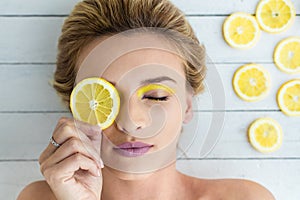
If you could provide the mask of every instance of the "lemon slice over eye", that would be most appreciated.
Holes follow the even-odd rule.
[[[274,54],[274,61],[277,67],[284,72],[292,74],[300,72],[300,37],[289,37],[279,42],[275,49]]]
[[[300,116],[300,79],[294,79],[283,84],[280,88],[277,94],[277,101],[278,105],[283,113],[289,116]]]
[[[97,125],[104,129],[110,126],[114,121],[119,111],[120,104],[120,100],[119,95],[116,89],[112,84],[105,80],[101,78],[88,78],[81,81],[76,85],[71,94],[70,101],[70,107],[74,118],[79,120],[93,125]]]
[[[251,144],[255,149],[259,151],[264,153],[273,152],[277,150],[281,146],[282,142],[283,135],[281,126],[278,122],[271,118],[260,118],[256,120],[255,120],[250,126],[248,130],[248,137]]]
[[[294,6],[290,0],[261,0],[258,4],[256,10],[256,17],[259,24],[262,29],[263,30],[270,33],[279,33],[289,28],[293,22],[295,18],[296,14],[294,7]]]
[[[260,29],[255,17],[249,14],[240,12],[238,12],[230,15],[225,21],[223,25],[223,35],[226,42],[231,46],[235,48],[242,49],[247,49],[253,47],[257,42],[260,36]]]
[[[270,79],[270,73],[261,66],[256,64],[248,64],[240,67],[235,73],[233,77],[233,87],[236,94],[242,99],[246,101],[256,101],[260,100],[266,96],[269,91],[271,82]]]

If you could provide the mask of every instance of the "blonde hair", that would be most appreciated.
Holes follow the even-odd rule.
[[[53,86],[66,104],[69,105],[70,95],[73,89],[78,67],[78,58],[85,46],[97,38],[122,32],[127,30],[145,27],[152,27],[168,29],[179,33],[188,39],[181,42],[178,48],[183,58],[183,62],[187,81],[193,90],[195,95],[203,90],[203,80],[205,76],[205,49],[200,44],[192,28],[182,12],[168,0],[84,0],[76,5],[71,13],[64,23],[62,28],[62,32],[58,42],[58,53],[57,57],[56,70],[54,74],[54,79]]]

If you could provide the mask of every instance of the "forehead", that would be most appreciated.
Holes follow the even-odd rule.
[[[172,71],[170,74],[175,73],[179,75],[183,78],[185,78],[182,59],[166,41],[158,37],[151,35],[138,35],[129,37],[121,36],[107,36],[99,38],[88,44],[81,52],[78,61],[79,68],[77,73],[76,82],[78,82],[85,78],[92,77],[102,77],[110,81],[115,82],[125,74],[130,72],[136,68],[144,69],[139,71],[140,75],[147,76],[145,75],[153,76],[157,74],[163,74],[165,75]],[[155,65],[158,70],[154,71],[151,71],[151,65]]]
[[[126,54],[120,57],[113,62],[109,66],[103,73],[102,77],[113,82],[120,80],[126,73],[130,73],[138,79],[144,80],[143,78],[151,77],[166,76],[172,76],[174,74],[180,75],[184,78],[184,71],[182,62],[180,58],[172,53],[163,50],[155,49],[142,49],[140,50],[134,51]]]

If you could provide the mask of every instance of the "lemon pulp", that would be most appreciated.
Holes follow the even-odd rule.
[[[289,37],[279,42],[275,49],[274,54],[274,61],[277,67],[284,72],[292,74],[299,73],[300,71],[300,37]]]
[[[276,150],[281,146],[282,142],[282,137],[283,137],[282,133],[282,129],[278,122],[271,118],[260,118],[256,120],[250,125],[248,132],[248,135],[251,145],[257,150],[264,153],[268,152],[272,152]]]
[[[247,49],[255,45],[257,42],[259,38],[260,34],[260,30],[255,18],[255,17],[249,14],[240,12],[238,12],[230,15],[225,21],[223,25],[223,33],[225,41],[231,46],[235,48],[243,49]]]
[[[277,94],[277,102],[280,108],[283,113],[289,116],[300,116],[300,79],[294,79],[296,80],[292,80],[285,83],[281,86]]]
[[[286,30],[293,22],[296,14],[295,11],[294,7],[290,0],[262,0],[258,3],[256,11],[256,17],[259,24],[262,29],[267,32],[274,33],[279,33]]]
[[[107,128],[112,124],[115,119],[117,115],[119,110],[120,102],[119,96],[117,91],[113,85],[107,81],[101,78],[87,78],[78,83],[72,92],[70,100],[70,107],[74,117],[79,120],[94,125],[99,125],[103,129]]]
[[[269,90],[270,86],[270,76],[268,72],[262,66],[255,64],[246,64],[248,65],[244,65],[237,70],[234,75],[233,80],[233,87],[236,94],[242,99],[248,101],[257,101],[265,97]]]

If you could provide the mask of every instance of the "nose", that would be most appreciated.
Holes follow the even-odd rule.
[[[121,104],[119,114],[116,120],[116,123],[119,130],[128,134],[136,134],[143,129],[149,126],[152,120],[149,112],[149,108],[139,99],[136,97],[131,97],[130,99],[121,101]]]

